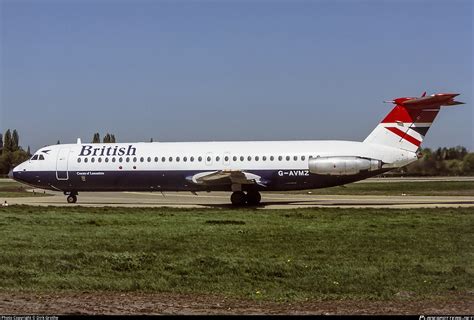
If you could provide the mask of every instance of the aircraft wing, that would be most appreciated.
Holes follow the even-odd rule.
[[[220,170],[218,171],[202,172],[195,175],[187,178],[190,181],[196,184],[203,185],[221,185],[244,184],[256,184],[266,186],[262,180],[260,176],[250,173],[239,170]]]

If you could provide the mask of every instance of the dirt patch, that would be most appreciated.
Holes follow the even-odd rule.
[[[47,293],[0,293],[0,312],[4,314],[110,314],[114,315],[137,314],[186,314],[190,315],[201,314],[311,314],[444,314],[474,314],[474,296],[470,294],[460,295],[455,295],[450,299],[440,299],[411,301],[407,300],[381,301],[350,301],[346,300],[326,301],[312,301],[292,303],[280,303],[264,301],[244,300],[208,295],[183,295],[159,293],[130,293],[90,292],[76,293],[62,292],[57,294]]]

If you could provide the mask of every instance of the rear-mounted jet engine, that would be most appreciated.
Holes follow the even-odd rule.
[[[382,162],[379,160],[371,159],[359,157],[351,157],[325,157],[309,158],[309,171],[314,174],[323,175],[355,175],[361,172],[366,171],[374,171],[382,168]]]

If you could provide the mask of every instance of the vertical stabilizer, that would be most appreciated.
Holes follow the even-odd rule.
[[[378,144],[398,148],[412,152],[416,152],[420,146],[429,129],[440,110],[441,106],[447,106],[461,104],[463,102],[454,101],[454,97],[459,94],[436,94],[429,96],[424,95],[420,98],[404,97],[406,98],[399,98],[389,101],[396,105],[392,110],[381,122],[363,142],[366,143]]]

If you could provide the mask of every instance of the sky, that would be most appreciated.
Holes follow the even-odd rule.
[[[90,142],[94,133],[114,133],[119,142],[156,141],[295,140],[333,139],[362,141],[393,107],[382,101],[405,96],[418,96],[425,92],[457,92],[465,105],[443,109],[422,145],[431,147],[463,145],[474,151],[473,64],[473,1],[269,1],[232,1],[70,0],[56,1],[0,0],[0,133],[9,128],[19,130],[21,146],[33,150],[57,142],[74,143],[79,136],[83,142]]]

